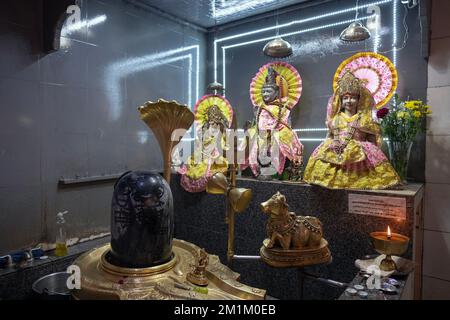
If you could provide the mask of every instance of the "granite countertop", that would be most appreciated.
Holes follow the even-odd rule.
[[[13,266],[5,268],[0,269],[0,277],[25,270],[32,269],[44,265],[64,260],[70,259],[74,259],[81,254],[91,249],[102,245],[110,241],[110,236],[105,236],[97,239],[76,244],[76,245],[68,247],[68,254],[62,257],[55,256],[54,250],[50,251],[46,253],[45,259],[35,259],[23,263],[19,266]]]

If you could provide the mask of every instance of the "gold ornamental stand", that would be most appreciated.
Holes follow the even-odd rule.
[[[245,285],[239,282],[240,275],[219,262],[218,256],[209,255],[209,263],[205,271],[205,275],[208,280],[208,286],[202,289],[188,281],[187,276],[192,270],[192,265],[196,262],[200,248],[189,242],[173,239],[173,258],[165,264],[147,268],[126,268],[116,266],[108,262],[109,244],[90,251],[77,258],[74,264],[81,268],[81,289],[72,291],[73,297],[77,300],[202,300],[264,300],[267,291]]]
[[[229,172],[230,176],[229,180],[221,173],[217,173],[210,178],[207,184],[206,191],[211,194],[222,195],[226,195],[226,224],[228,224],[227,262],[228,267],[232,268],[233,259],[235,258],[234,249],[235,225],[235,215],[246,210],[252,199],[252,190],[244,188],[236,188],[237,153],[237,139],[234,135],[233,148],[234,151],[232,164],[229,167]],[[233,114],[233,129],[235,133],[237,129],[237,123],[235,114]]]

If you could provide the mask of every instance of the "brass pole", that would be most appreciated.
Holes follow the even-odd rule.
[[[228,204],[228,242],[227,257],[227,261],[228,267],[232,268],[234,253],[234,245],[235,217],[235,213],[232,208],[230,204]]]
[[[172,156],[173,142],[171,142],[170,141],[168,150],[164,151],[166,152],[163,157],[164,165],[164,174],[163,172],[164,178],[170,186],[171,176],[171,168]]]
[[[234,244],[235,222],[235,213],[230,203],[229,204],[228,192],[234,188],[236,188],[236,180],[237,158],[237,136],[236,138],[237,125],[236,116],[234,112],[233,117],[233,128],[234,132],[233,137],[233,161],[230,167],[230,181],[229,188],[227,192],[227,209],[228,231],[228,240],[227,259],[228,265],[231,269],[234,255]]]

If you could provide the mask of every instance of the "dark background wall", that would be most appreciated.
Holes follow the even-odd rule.
[[[355,265],[355,259],[362,259],[366,255],[376,254],[368,234],[378,230],[386,230],[388,225],[398,233],[413,237],[415,222],[415,204],[421,196],[414,197],[414,192],[393,195],[391,191],[376,193],[377,195],[403,197],[408,194],[405,198],[407,211],[406,220],[361,215],[349,213],[348,202],[349,194],[355,192],[344,190],[333,190],[302,184],[246,179],[237,179],[238,187],[251,189],[253,193],[252,201],[246,211],[236,214],[234,251],[236,255],[258,255],[264,239],[267,237],[266,228],[268,217],[259,209],[260,203],[269,199],[278,191],[285,195],[290,209],[298,215],[311,215],[319,218],[323,225],[323,233],[332,255],[332,261],[328,264],[306,267],[305,271],[323,278],[350,283],[359,270]],[[222,196],[203,193],[191,194],[181,189],[179,176],[172,180],[171,186],[176,204],[183,203],[183,209],[176,212],[175,223],[175,237],[194,243],[211,254],[218,255],[222,262],[226,263],[228,228],[224,221],[225,217],[226,199]],[[234,260],[232,269],[240,274],[242,283],[266,289],[268,295],[281,299],[299,299],[298,268],[272,268],[261,261],[253,260]],[[307,279],[304,284],[303,298],[307,300],[329,300],[336,299],[343,293],[343,288],[334,288],[329,285]],[[409,250],[402,257],[411,259],[413,250]],[[367,195],[375,195],[371,192],[358,191]]]
[[[45,55],[41,49],[42,1],[8,0],[1,2],[0,19],[0,254],[43,242],[54,242],[55,216],[58,211],[70,210],[67,220],[70,237],[83,237],[109,231],[112,183],[63,188],[58,183],[60,177],[70,178],[112,174],[135,169],[161,169],[162,163],[158,145],[151,132],[139,118],[137,108],[146,101],[160,98],[173,99],[192,106],[196,98],[197,49],[181,50],[198,45],[199,61],[204,61],[206,39],[204,34],[119,0],[81,0],[81,20],[89,23],[74,31],[63,30],[62,50]],[[203,63],[199,71],[199,94],[204,92]],[[188,62],[191,53],[192,65]]]
[[[302,131],[313,128],[325,128],[326,105],[332,93],[332,83],[335,72],[340,63],[354,54],[363,51],[374,51],[375,32],[372,28],[372,38],[364,42],[350,44],[339,41],[339,35],[349,23],[341,23],[355,18],[355,10],[327,17],[311,19],[307,22],[280,28],[279,35],[304,30],[299,34],[283,37],[293,45],[294,56],[284,59],[298,69],[303,81],[303,94],[298,104],[291,112],[292,128],[303,130],[298,133],[305,147],[305,160],[326,135],[326,131]],[[427,33],[418,16],[425,13],[417,7],[407,12],[406,20],[409,30],[406,43],[404,44],[406,33],[403,23],[406,11],[399,1],[389,1],[380,5],[380,20],[378,52],[394,60],[393,44],[394,32],[397,32],[397,65],[399,76],[398,94],[401,98],[426,99],[427,77],[427,62],[422,53],[426,48]],[[268,40],[226,49],[225,78],[226,95],[237,113],[238,125],[242,128],[246,120],[251,120],[254,116],[249,94],[250,82],[261,66],[273,60],[265,56],[262,51]],[[310,6],[285,13],[276,13],[259,20],[249,19],[236,23],[217,28],[209,37],[208,65],[209,77],[213,79],[214,57],[212,41],[268,27],[310,18],[354,7],[356,1],[338,0],[315,6]],[[412,153],[409,174],[411,180],[424,181],[424,172],[425,148],[424,136],[419,136]],[[234,45],[245,42],[251,42],[276,35],[277,30],[272,30],[224,41],[218,43],[218,81],[223,82],[223,70],[222,47]],[[359,17],[369,16],[367,7],[359,10]],[[359,2],[361,7],[380,1],[365,0]],[[396,2],[397,19],[395,25],[393,20],[394,4]],[[318,29],[313,31],[307,29]]]

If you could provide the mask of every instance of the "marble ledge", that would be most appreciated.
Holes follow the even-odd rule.
[[[398,189],[375,190],[357,189],[334,189],[336,190],[328,189],[331,191],[356,192],[354,193],[368,193],[380,195],[391,195],[407,197],[413,197],[422,196],[424,189],[424,183],[410,183]],[[304,187],[308,188],[313,187],[312,185],[302,182],[283,181],[277,180],[258,180],[254,178],[241,177],[237,177],[237,181],[246,181],[262,183],[269,183],[287,185],[295,185],[300,187]]]

